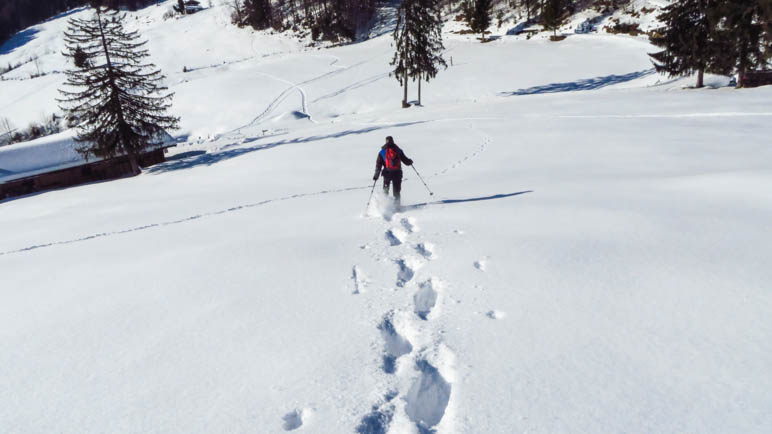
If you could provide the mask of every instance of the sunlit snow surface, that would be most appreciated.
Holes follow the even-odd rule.
[[[523,432],[772,432],[772,211],[771,88],[684,90],[691,78],[673,82],[651,72],[646,39],[600,35],[572,36],[560,43],[504,37],[482,45],[467,36],[448,34],[445,44],[454,64],[423,88],[424,107],[400,109],[400,87],[388,72],[393,47],[389,35],[355,45],[316,50],[288,37],[257,34],[228,25],[227,9],[219,6],[180,20],[160,20],[170,2],[132,14],[175,95],[174,113],[182,117],[181,143],[164,162],[136,177],[44,193],[0,202],[0,432],[376,432],[500,433]],[[38,79],[0,82],[0,114],[20,127],[54,110],[63,75],[52,74]],[[379,181],[368,208],[376,153],[387,134],[400,144],[434,193],[432,197],[411,168],[406,167],[401,209],[382,195]],[[0,57],[1,65],[32,52],[51,51],[42,64],[49,69],[65,69],[58,42],[65,18],[40,25],[36,38]]]

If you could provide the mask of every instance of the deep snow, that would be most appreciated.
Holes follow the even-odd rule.
[[[226,26],[226,10],[220,6],[174,22],[160,22],[164,6],[134,13],[156,61],[167,73],[184,139],[167,161],[133,178],[54,191],[0,203],[0,424],[5,432],[412,432],[430,428],[442,433],[577,432],[768,432],[772,431],[772,263],[772,211],[771,88],[683,90],[688,80],[669,81],[651,72],[645,39],[600,35],[572,36],[560,43],[507,37],[481,45],[469,37],[447,33],[446,46],[455,63],[424,88],[424,106],[401,110],[399,84],[387,74],[392,47],[388,35],[354,45],[316,50],[288,37],[252,33]],[[386,135],[394,136],[436,194],[431,198],[411,169],[406,168],[401,212],[379,194],[365,211],[377,150]],[[21,126],[38,114],[54,112],[60,74],[36,79],[0,82],[0,115]],[[0,63],[52,46],[47,65],[63,69],[55,43],[63,19],[42,24],[36,39],[0,58]],[[214,65],[185,73],[181,69]]]

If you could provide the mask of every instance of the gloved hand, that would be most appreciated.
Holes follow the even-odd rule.
[[[373,181],[377,181],[378,179],[378,175],[376,174],[375,176],[374,174]]]
[[[406,165],[411,166],[412,166],[413,162],[413,160],[409,159],[408,159],[406,163]]]

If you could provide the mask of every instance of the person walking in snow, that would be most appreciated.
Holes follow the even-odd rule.
[[[383,174],[383,189],[385,194],[388,195],[390,183],[393,186],[393,193],[397,206],[400,202],[401,186],[403,173],[401,167],[401,163],[411,166],[413,163],[395,143],[391,136],[387,136],[385,143],[378,154],[373,181],[378,181],[379,175]]]

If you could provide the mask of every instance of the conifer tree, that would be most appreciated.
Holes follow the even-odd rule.
[[[108,158],[127,154],[133,173],[139,174],[138,157],[149,148],[160,143],[165,130],[177,128],[179,118],[167,114],[173,94],[165,93],[166,89],[161,83],[164,77],[154,65],[146,62],[149,53],[138,32],[125,30],[123,26],[125,15],[115,11],[109,11],[100,1],[93,1],[93,15],[89,18],[70,18],[64,37],[68,50],[62,54],[73,59],[79,47],[84,54],[77,54],[86,58],[79,61],[83,66],[66,72],[67,78],[65,85],[69,90],[60,89],[62,107],[74,121],[77,132],[76,140],[82,144],[78,151],[86,157],[93,156]]]
[[[703,87],[703,77],[706,70],[713,70],[716,65],[715,59],[719,50],[715,40],[715,25],[711,17],[717,2],[713,0],[683,0],[669,4],[657,18],[665,25],[655,30],[654,35],[649,38],[652,44],[664,50],[649,55],[652,59],[657,72],[664,72],[670,77],[675,77],[698,73],[696,87]]]
[[[246,0],[244,5],[246,12],[248,23],[254,28],[259,30],[271,27],[273,22],[272,17],[272,9],[271,0]]]
[[[418,103],[421,104],[421,97],[420,84],[422,79],[428,81],[436,76],[440,66],[448,67],[442,56],[443,47],[441,34],[443,22],[441,15],[441,5],[440,0],[404,0],[400,8],[398,16],[398,22],[393,35],[396,45],[395,53],[391,63],[395,68],[391,73],[403,84],[403,107],[409,107],[407,100],[407,79],[418,80]]]
[[[523,6],[526,10],[526,18],[529,22],[530,21],[532,14],[533,10],[535,9],[534,4],[538,0],[522,0],[520,1],[522,8]]]
[[[553,31],[553,37],[557,37],[556,33],[557,29],[561,26],[564,20],[567,9],[567,4],[566,0],[545,0],[543,6],[542,5],[541,19],[544,29]]]
[[[414,46],[414,61],[417,70],[418,90],[418,104],[421,105],[421,80],[428,82],[435,77],[439,71],[439,67],[443,67],[447,68],[447,64],[442,56],[442,51],[445,49],[442,41],[442,30],[443,24],[440,0],[419,0],[420,5],[418,26],[416,26],[416,43]]]
[[[397,12],[397,22],[393,33],[393,37],[395,44],[395,52],[392,60],[390,64],[394,69],[391,73],[401,84],[403,88],[402,108],[407,108],[411,105],[407,102],[408,88],[408,76],[415,74],[415,68],[413,64],[412,51],[415,41],[413,40],[414,32],[411,31],[413,23],[417,20],[417,10],[419,6],[418,0],[403,0]]]
[[[772,0],[764,0],[762,3],[762,23],[764,23],[764,32],[762,37],[764,50],[764,56],[766,60],[766,64],[763,68],[768,69],[772,68]]]
[[[88,66],[89,60],[87,55],[80,46],[76,46],[75,50],[72,53],[73,62],[76,68],[84,68]]]
[[[770,42],[764,40],[764,29],[770,25],[765,20],[769,18],[765,8],[767,0],[722,0],[716,6],[718,20],[717,33],[721,50],[721,54],[717,61],[717,69],[721,72],[726,74],[737,72],[738,76],[737,87],[743,87],[745,75],[748,71],[758,67],[765,67],[768,59],[764,46]]]
[[[491,26],[491,10],[493,5],[492,0],[467,0],[464,4],[464,14],[468,25],[471,30],[476,33],[481,33],[481,41],[485,41],[485,31]]]

